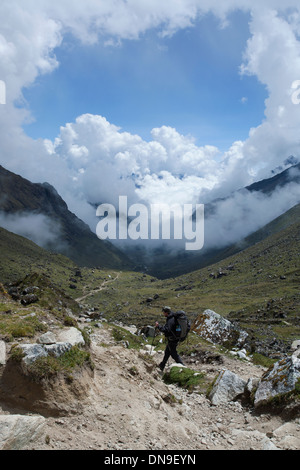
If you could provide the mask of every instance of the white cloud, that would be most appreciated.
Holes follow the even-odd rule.
[[[58,247],[58,245],[65,248],[67,247],[66,242],[62,241],[59,225],[45,215],[32,213],[8,214],[0,212],[0,225],[7,230],[29,239],[41,247],[49,248]]]
[[[290,183],[282,189],[277,189],[271,194],[266,196],[259,192],[251,192],[244,190],[236,192],[230,197],[220,201],[216,204],[214,214],[206,219],[205,228],[205,248],[211,248],[220,247],[235,243],[273,220],[291,208],[300,201],[300,185],[295,183]]]
[[[276,0],[226,0],[221,2],[216,0],[144,0],[111,0],[107,1],[89,0],[82,2],[39,0],[2,0],[0,6],[0,79],[6,83],[6,106],[0,107],[1,164],[35,182],[47,181],[54,185],[74,213],[91,224],[93,210],[87,203],[116,202],[120,193],[128,195],[130,203],[140,199],[150,202],[158,201],[204,202],[217,196],[221,197],[266,175],[289,155],[300,156],[299,145],[300,108],[292,102],[292,83],[300,79],[300,13],[299,0],[280,1]],[[55,55],[56,48],[60,46],[66,31],[88,44],[100,41],[118,44],[124,39],[135,39],[153,27],[160,35],[169,35],[180,29],[193,26],[198,16],[212,11],[225,27],[228,13],[238,8],[251,12],[250,35],[241,66],[241,73],[255,76],[269,90],[265,106],[265,120],[258,126],[250,130],[248,140],[235,142],[222,156],[216,147],[206,145],[199,148],[191,136],[184,136],[168,126],[153,129],[150,142],[122,130],[102,117],[85,114],[62,126],[55,142],[29,139],[22,129],[23,121],[31,119],[30,112],[22,98],[22,89],[32,85],[41,74],[50,73],[59,65]],[[266,207],[261,205],[261,215]]]

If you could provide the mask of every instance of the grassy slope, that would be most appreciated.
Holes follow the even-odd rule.
[[[300,337],[300,295],[299,290],[300,268],[299,256],[300,250],[299,236],[300,232],[300,221],[247,249],[211,266],[173,279],[159,280],[137,273],[123,272],[103,290],[86,299],[89,304],[100,308],[108,318],[113,318],[124,322],[140,325],[152,324],[157,319],[163,320],[161,313],[161,306],[168,304],[175,310],[182,309],[186,310],[192,319],[206,308],[212,309],[224,316],[240,320],[243,326],[253,328],[257,331],[270,325],[276,333],[283,337]],[[217,277],[219,270],[227,274],[221,277]],[[154,299],[150,302],[146,302],[149,297]]]
[[[29,240],[20,236],[14,234],[0,227],[0,250],[1,254],[0,269],[0,282],[7,284],[11,282],[15,282],[23,278],[28,274],[33,273],[42,273],[47,275],[54,282],[58,285],[66,288],[70,284],[69,279],[74,273],[76,269],[76,264],[64,256],[59,254],[55,254],[41,248]]]
[[[228,247],[223,247],[219,249],[207,250],[203,249],[198,253],[182,252],[175,258],[173,254],[169,255],[163,252],[154,258],[154,264],[144,262],[149,265],[149,270],[154,276],[165,279],[194,271],[219,262],[228,257],[240,252],[273,234],[277,233],[293,224],[295,221],[300,220],[300,204],[298,204],[260,229],[238,242]]]

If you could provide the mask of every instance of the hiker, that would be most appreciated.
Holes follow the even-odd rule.
[[[155,323],[155,327],[159,329],[159,331],[163,333],[167,339],[168,342],[166,347],[164,356],[163,360],[158,367],[163,371],[168,360],[170,356],[177,362],[184,365],[182,360],[177,351],[177,346],[180,340],[176,335],[175,331],[176,329],[176,320],[175,316],[176,314],[171,311],[171,308],[166,306],[162,308],[163,313],[166,318],[166,322],[164,326],[160,326],[158,322]]]

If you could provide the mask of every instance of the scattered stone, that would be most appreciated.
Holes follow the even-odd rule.
[[[238,357],[245,360],[250,361],[250,359],[247,355],[247,351],[244,349],[237,351],[232,350],[231,352],[230,350],[230,354]]]
[[[39,343],[44,344],[50,345],[56,343],[56,337],[54,333],[49,331],[39,337]]]

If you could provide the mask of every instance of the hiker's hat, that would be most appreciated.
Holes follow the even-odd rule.
[[[162,309],[163,312],[171,312],[171,308],[168,306],[164,306]]]

